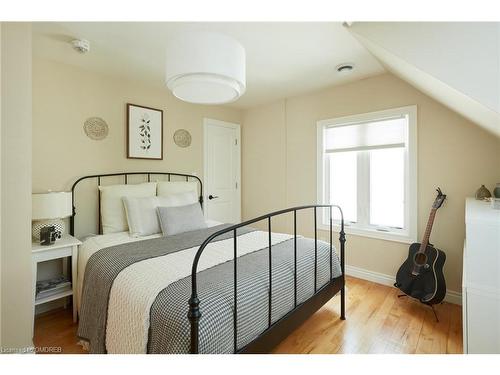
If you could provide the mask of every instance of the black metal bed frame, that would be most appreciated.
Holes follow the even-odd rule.
[[[124,184],[128,184],[128,176],[139,175],[147,176],[147,182],[151,182],[151,176],[159,175],[166,176],[169,182],[172,176],[185,178],[186,181],[193,179],[199,183],[200,187],[200,191],[199,200],[200,204],[203,204],[203,184],[201,180],[198,176],[173,172],[119,172],[115,173],[94,175],[84,176],[76,180],[73,184],[71,189],[72,197],[72,214],[70,217],[70,234],[74,236],[74,231],[76,211],[75,202],[75,190],[77,185],[82,181],[88,179],[96,179],[97,186],[101,186],[101,179],[107,177],[111,177],[124,176]],[[102,234],[101,221],[101,196],[98,189],[98,226],[97,230],[98,234]]]
[[[279,210],[226,228],[211,235],[202,243],[195,256],[192,267],[191,280],[192,291],[189,301],[189,311],[188,315],[191,325],[191,332],[190,353],[195,354],[199,353],[199,323],[201,316],[199,305],[200,301],[197,294],[197,269],[199,260],[207,245],[215,238],[226,233],[233,232],[233,304],[233,325],[234,339],[233,343],[234,353],[262,353],[267,352],[275,346],[297,327],[335,295],[339,290],[341,294],[341,314],[340,319],[345,320],[345,280],[344,273],[345,241],[344,222],[342,209],[336,205],[306,205]],[[237,342],[238,338],[237,321],[237,229],[256,223],[267,219],[268,233],[268,265],[269,273],[268,280],[269,284],[268,297],[268,328],[249,344],[238,350]],[[271,218],[293,212],[294,224],[294,309],[273,324],[271,319],[272,313],[272,229]],[[314,213],[314,295],[301,304],[297,304],[297,211],[313,209]],[[329,208],[330,225],[329,230],[330,254],[330,273],[329,282],[319,289],[317,287],[317,208]],[[341,213],[340,248],[340,259],[342,275],[332,280],[333,272],[333,218],[332,211],[336,207]]]
[[[212,234],[200,245],[193,261],[191,276],[191,296],[188,302],[189,308],[187,316],[190,322],[190,353],[199,354],[199,323],[202,316],[200,309],[200,302],[197,291],[197,270],[199,260],[207,246],[212,240],[225,233],[233,232],[233,271],[234,307],[233,311],[234,353],[264,353],[269,351],[340,291],[341,312],[340,319],[345,321],[345,242],[344,221],[342,209],[336,205],[305,205],[279,210],[226,228]],[[237,309],[237,230],[241,228],[267,219],[268,239],[269,288],[268,293],[268,328],[255,339],[242,348],[238,348]],[[273,323],[271,319],[272,309],[272,224],[271,219],[276,216],[287,214],[293,212],[294,232],[294,308],[278,320]],[[314,295],[301,303],[297,305],[297,211],[312,209],[314,213]],[[328,283],[317,289],[317,212],[318,208],[329,208],[330,275]],[[124,182],[128,185],[128,175],[147,175],[147,182],[151,181],[151,175],[167,175],[170,182],[172,176],[180,177],[197,180],[200,185],[199,203],[203,205],[203,184],[199,177],[192,175],[170,172],[122,172],[118,173],[85,176],[76,180],[71,189],[72,195],[72,214],[70,218],[70,234],[74,236],[76,211],[75,202],[75,187],[84,179],[97,179],[97,185],[101,185],[101,178],[108,177],[124,176]],[[339,237],[340,245],[340,261],[342,275],[333,279],[333,211],[334,207],[339,210],[341,217]],[[101,216],[100,211],[101,205],[100,194],[98,191],[98,232],[101,233]]]

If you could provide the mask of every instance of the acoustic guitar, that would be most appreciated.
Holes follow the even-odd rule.
[[[446,197],[438,187],[438,193],[432,206],[424,236],[421,243],[414,243],[410,246],[408,256],[406,260],[400,267],[397,273],[395,286],[407,295],[417,299],[421,302],[428,305],[433,305],[439,303],[444,299],[446,292],[446,285],[443,273],[443,268],[446,258],[446,254],[429,243],[429,239],[437,210],[441,207]]]

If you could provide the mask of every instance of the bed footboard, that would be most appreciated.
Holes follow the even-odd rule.
[[[233,276],[234,293],[233,328],[234,334],[233,353],[244,353],[265,352],[270,350],[329,300],[340,290],[341,296],[340,319],[345,320],[345,242],[344,221],[342,209],[336,205],[308,205],[289,208],[274,212],[228,227],[213,234],[204,241],[196,253],[192,266],[191,281],[192,289],[189,304],[188,318],[190,322],[190,353],[195,354],[199,353],[199,323],[202,316],[199,305],[197,282],[198,262],[206,246],[217,237],[226,233],[232,232],[234,240],[233,245],[233,265],[234,269]],[[266,330],[243,348],[238,348],[237,307],[238,285],[237,250],[237,230],[241,228],[266,219],[269,234],[268,253],[269,264],[268,317],[268,326]],[[294,269],[294,308],[281,318],[273,323],[271,318],[272,304],[272,268],[271,264],[272,256],[272,218],[281,215],[293,212]],[[297,304],[297,211],[314,210],[314,295],[303,303]],[[318,242],[317,235],[317,209],[329,208],[329,257],[330,275],[328,283],[317,289]],[[340,246],[340,264],[342,275],[333,279],[333,208],[340,210],[341,219],[339,236]]]

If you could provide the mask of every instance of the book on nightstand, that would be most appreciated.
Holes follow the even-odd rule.
[[[66,276],[60,276],[55,278],[47,280],[37,282],[36,287],[36,298],[39,299],[48,297],[70,289],[72,284]]]

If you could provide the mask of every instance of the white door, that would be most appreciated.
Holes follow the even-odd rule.
[[[240,167],[240,125],[211,119],[204,119],[204,211],[206,219],[219,221],[225,223],[237,223],[241,221]]]

